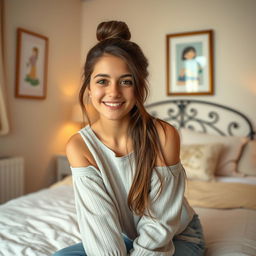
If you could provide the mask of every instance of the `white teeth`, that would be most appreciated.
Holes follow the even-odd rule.
[[[104,104],[108,106],[115,107],[119,106],[123,103],[110,103],[104,102]]]

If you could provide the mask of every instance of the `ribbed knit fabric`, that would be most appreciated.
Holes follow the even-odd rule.
[[[151,180],[151,188],[150,192],[151,204],[150,210],[154,218],[146,216],[141,217],[134,214],[130,211],[127,202],[127,197],[132,183],[134,170],[134,153],[121,157],[117,157],[114,152],[101,142],[89,126],[87,126],[79,131],[83,139],[94,158],[97,164],[98,168],[92,166],[82,167],[71,167],[73,178],[78,221],[83,244],[87,255],[91,256],[122,256],[127,254],[124,242],[121,234],[124,234],[134,241],[133,245],[134,249],[130,253],[131,256],[159,256],[172,255],[174,251],[172,240],[174,236],[181,233],[187,226],[192,219],[194,212],[184,197],[185,179],[185,173],[181,163],[175,165],[162,167],[155,167]],[[160,183],[157,173],[161,175],[163,187],[160,196],[156,197]]]

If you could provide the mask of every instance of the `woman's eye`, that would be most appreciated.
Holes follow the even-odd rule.
[[[133,81],[131,80],[122,80],[121,83],[121,85],[125,86],[129,86],[133,85]]]
[[[106,85],[108,81],[105,79],[101,79],[96,82],[101,85]]]

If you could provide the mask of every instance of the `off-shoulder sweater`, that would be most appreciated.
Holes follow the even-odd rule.
[[[173,254],[174,248],[172,240],[174,236],[181,233],[187,226],[192,219],[194,212],[184,197],[185,181],[185,173],[181,163],[171,166],[155,167],[151,179],[151,184],[149,195],[151,202],[150,209],[151,217],[148,215],[138,216],[129,209],[127,201],[128,194],[133,180],[134,170],[134,154],[133,152],[125,156],[119,157],[99,139],[89,125],[79,131],[79,132],[98,165],[98,169],[93,166],[81,167],[71,167],[73,178],[77,216],[83,245],[88,256],[121,256],[125,255],[138,256],[169,256]],[[134,249],[127,254],[122,234],[133,240],[133,245]],[[159,174],[162,181],[162,190],[160,195],[158,195],[160,183]]]

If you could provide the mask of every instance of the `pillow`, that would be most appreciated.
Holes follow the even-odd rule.
[[[241,155],[244,146],[248,140],[248,138],[235,136],[229,136],[211,135],[203,133],[197,132],[187,129],[182,128],[180,133],[181,135],[181,143],[185,145],[190,144],[196,144],[219,143],[223,144],[223,149],[219,161],[215,175],[226,176],[245,176],[241,173],[238,173],[237,167],[238,161]]]
[[[214,174],[218,161],[220,153],[223,147],[222,144],[194,144],[190,145],[182,145],[181,147],[180,154],[181,162],[186,172],[187,178],[191,179],[195,179],[207,181],[214,179]]]
[[[252,140],[248,142],[245,147],[241,157],[238,163],[238,172],[247,175],[256,176],[256,140]]]

